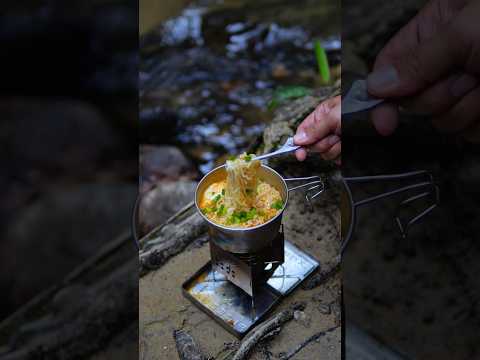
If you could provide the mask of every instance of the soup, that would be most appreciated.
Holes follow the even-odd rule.
[[[256,226],[265,223],[277,215],[284,205],[280,192],[273,186],[266,182],[258,178],[257,171],[261,165],[259,161],[252,159],[254,155],[241,154],[238,158],[227,161],[226,166],[227,175],[225,179],[211,184],[202,195],[199,205],[202,212],[207,218],[216,223],[222,225],[235,228],[246,228]]]

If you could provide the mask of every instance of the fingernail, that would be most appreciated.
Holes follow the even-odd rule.
[[[399,78],[398,74],[396,70],[392,65],[389,65],[378,69],[374,71],[367,76],[367,87],[369,92],[376,94],[380,94],[385,91],[393,89],[398,86],[399,82]]]
[[[451,94],[456,97],[462,97],[474,88],[477,84],[477,80],[476,78],[472,76],[467,74],[463,74],[455,80],[450,89]]]
[[[340,137],[336,135],[330,135],[328,139],[328,143],[329,145],[333,145],[339,142],[340,141]]]
[[[301,143],[307,140],[308,137],[304,131],[299,131],[294,137],[294,143]]]

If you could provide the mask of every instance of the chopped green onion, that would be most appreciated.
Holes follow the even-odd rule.
[[[225,189],[222,189],[222,190],[221,194],[224,195],[225,195]]]
[[[221,199],[221,195],[219,194],[218,194],[214,197],[213,201],[216,203]]]
[[[272,204],[271,207],[272,208],[278,210],[282,209],[283,205],[284,205],[282,200],[278,200]]]
[[[250,155],[246,155],[244,158],[244,159],[246,162],[250,162],[252,160],[252,156]]]
[[[222,204],[218,210],[217,213],[218,216],[222,216],[226,214],[226,209],[224,205]]]

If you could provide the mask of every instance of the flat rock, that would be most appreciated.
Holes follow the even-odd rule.
[[[142,180],[148,185],[159,180],[177,180],[180,178],[185,178],[190,179],[196,177],[196,172],[192,163],[178,148],[171,146],[140,145],[140,172]]]
[[[118,139],[116,135],[106,122],[101,113],[93,106],[85,102],[64,99],[44,101],[39,99],[19,98],[15,98],[0,101],[0,111],[3,115],[0,127],[0,138],[5,147],[5,151],[1,157],[6,156],[4,166],[19,176],[37,181],[38,173],[58,176],[66,173],[72,176],[90,175],[96,170],[107,153],[114,150],[118,144]]]
[[[160,224],[164,222],[171,216],[187,204],[193,200],[195,192],[196,183],[192,181],[183,180],[175,182],[160,182],[152,189],[143,194],[140,201],[139,214],[139,218],[140,228],[142,235],[147,233]]]

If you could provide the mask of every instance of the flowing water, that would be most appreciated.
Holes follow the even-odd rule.
[[[273,118],[269,103],[279,87],[298,86],[309,88],[317,87],[320,83],[313,47],[313,40],[319,40],[327,52],[331,67],[338,66],[340,59],[340,9],[337,1],[241,0],[221,1],[201,1],[189,4],[176,16],[168,19],[141,37],[140,101],[141,143],[172,144],[180,147],[198,166],[202,173],[207,172],[228,154],[236,154],[242,151],[262,132],[266,122]]]

